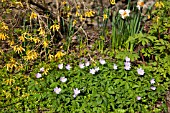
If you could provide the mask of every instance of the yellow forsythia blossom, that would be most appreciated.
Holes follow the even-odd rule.
[[[77,17],[81,16],[80,15],[78,11],[76,11],[76,15],[75,13],[76,17]]]
[[[13,50],[19,54],[19,53],[23,53],[21,52],[26,50],[21,46],[15,46],[14,45]]]
[[[0,28],[2,30],[9,30],[8,26],[3,22],[1,23],[0,24],[1,27]]]
[[[11,48],[14,44],[15,43],[14,40],[10,41],[12,40],[8,40],[8,46],[9,44]]]
[[[43,42],[43,47],[46,48],[48,47],[48,42],[46,41]]]
[[[49,58],[51,62],[54,57],[53,55],[49,54],[48,58]]]
[[[31,19],[36,19],[37,18],[37,14],[34,12],[32,12],[30,18]]]
[[[60,25],[55,24],[53,25],[49,28],[53,30],[53,33],[56,29],[57,32],[60,28]]]
[[[9,63],[6,64],[7,70],[13,69],[13,68],[17,67],[17,63],[18,64],[15,60],[14,58],[11,58]]]
[[[46,68],[43,73],[44,73],[46,76],[49,70],[49,68]]]
[[[73,22],[73,27],[77,22],[75,19]]]
[[[22,3],[20,2],[15,2],[15,4],[20,5],[22,7],[24,7]]]
[[[38,37],[34,37],[33,40],[35,44],[40,42],[40,39]]]
[[[45,35],[45,30],[41,27],[37,30],[40,31],[39,34],[40,35]]]
[[[28,60],[33,60],[37,59],[38,55],[35,50],[30,50],[32,51],[28,50],[27,50],[25,58],[25,60],[30,61]]]
[[[80,18],[79,18],[81,22],[85,20],[86,19],[82,17],[84,16],[80,15]]]
[[[93,17],[95,13],[95,12],[91,10],[86,12],[85,13],[85,17]]]
[[[19,36],[19,40],[22,42],[26,41],[24,40],[26,39],[22,36]]]
[[[0,40],[7,40],[5,39],[9,38],[6,34],[2,33],[0,33]]]
[[[60,51],[58,51],[55,56],[55,58],[60,58],[66,54]]]
[[[1,2],[5,2],[7,0],[1,0]]]
[[[62,4],[65,5],[68,3],[65,1],[63,1]]]
[[[161,2],[156,2],[155,5],[155,7],[160,8],[164,7],[164,6],[163,2],[159,1]]]
[[[7,85],[12,85],[12,83],[15,83],[15,80],[13,79],[8,79],[5,81]]]
[[[67,14],[67,18],[69,18],[71,14],[70,12],[68,13]]]
[[[5,97],[7,98],[11,98],[11,94],[10,91],[6,92],[5,90],[2,90],[3,95],[7,96]]]

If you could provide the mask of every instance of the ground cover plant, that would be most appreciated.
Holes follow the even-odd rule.
[[[50,0],[36,1],[1,0],[0,5],[0,76],[0,109],[4,112],[49,112],[63,113],[72,112],[76,113],[83,112],[91,113],[95,112],[100,113],[106,112],[111,113],[165,113],[170,112],[170,97],[169,93],[170,79],[170,34],[170,7],[169,9],[170,1],[166,0],[159,0],[155,1],[149,0],[128,0],[126,1],[122,0],[76,1],[54,1]]]

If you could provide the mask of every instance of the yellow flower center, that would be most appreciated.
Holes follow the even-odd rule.
[[[124,13],[123,12],[122,16],[127,16],[127,14],[125,10]]]
[[[145,6],[144,5],[144,2],[138,1],[137,4],[141,7]]]

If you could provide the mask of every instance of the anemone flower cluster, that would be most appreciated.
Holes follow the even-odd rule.
[[[60,64],[58,64],[58,68],[61,69],[63,69],[64,68],[64,64],[62,63]],[[69,70],[73,67],[71,67],[70,64],[67,64],[65,67],[68,71]]]
[[[131,68],[130,58],[128,57],[125,58],[124,67],[125,70],[130,70]]]
[[[131,68],[131,61],[130,63],[131,59],[130,58],[126,56],[125,58],[124,67],[125,70],[130,70]],[[80,68],[82,69],[89,66],[90,64],[90,62],[86,60],[86,62],[84,63],[80,62],[79,65]],[[89,73],[93,74],[93,75],[100,70],[100,68],[96,66],[97,67],[91,68]],[[42,67],[41,69],[40,67],[40,72],[35,75],[36,77],[37,78],[41,78],[42,76],[42,74],[41,73],[45,71],[44,67]],[[74,94],[73,95],[74,98],[76,98],[78,94],[79,95],[80,94],[80,90],[78,88],[74,88],[76,89],[73,89]],[[150,88],[152,90],[156,90],[156,88],[157,87],[153,86],[154,83],[155,85],[155,79],[153,78],[150,80],[150,84],[152,85]],[[140,75],[144,75],[145,72],[144,71],[142,68],[137,68],[137,73]],[[56,87],[55,86],[54,91],[56,94],[60,94],[62,90],[60,87]],[[60,81],[63,83],[64,83],[68,80],[65,76],[61,76],[63,77],[60,77]],[[106,64],[106,61],[104,59],[100,59],[99,62],[102,65]],[[58,63],[58,68],[61,69],[65,68],[64,67],[63,62],[62,64],[61,62],[59,65]],[[68,71],[69,70],[73,67],[71,67],[70,64],[67,64],[65,67]],[[115,64],[113,64],[113,69],[115,70],[119,69],[116,67],[119,67]],[[137,96],[136,98],[137,100],[141,100],[142,97],[141,96]]]
[[[155,79],[153,77],[150,81],[150,84],[153,84],[151,85],[155,84]],[[150,90],[156,90],[156,87],[154,86],[149,87],[152,89]]]
[[[95,68],[90,69],[90,73],[94,75],[94,74],[100,70],[99,67],[95,67]]]

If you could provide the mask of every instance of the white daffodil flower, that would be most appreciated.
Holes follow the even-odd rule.
[[[120,12],[119,13],[123,19],[124,19],[129,16],[130,10],[128,9],[124,10],[122,9],[118,11]]]
[[[144,4],[144,0],[140,0],[137,2],[137,6],[136,7],[140,10],[142,6],[143,8]]]

